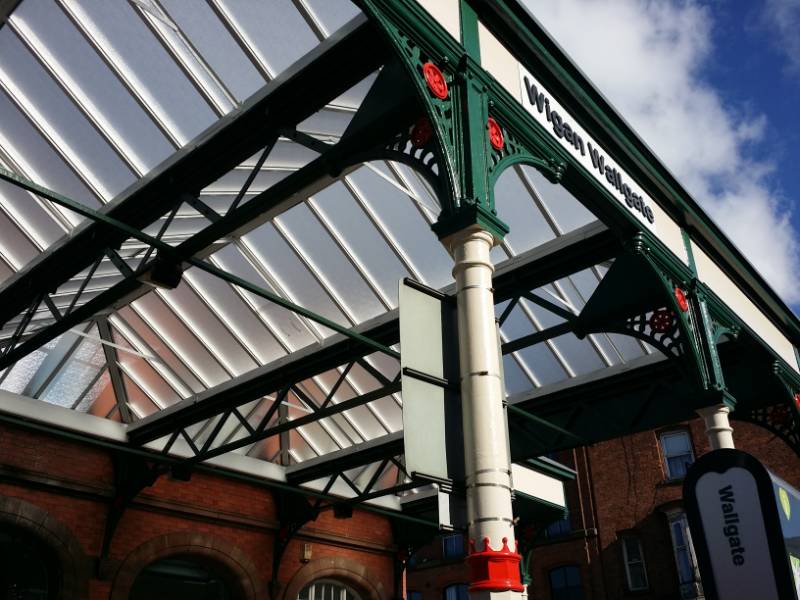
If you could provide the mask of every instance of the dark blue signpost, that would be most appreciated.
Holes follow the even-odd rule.
[[[706,598],[710,600],[800,600],[800,492],[770,472],[754,457],[738,450],[722,449],[705,454],[691,468],[684,483],[684,495],[689,523],[697,554]]]

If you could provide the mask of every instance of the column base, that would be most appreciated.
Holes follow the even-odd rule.
[[[527,597],[527,591],[521,591],[505,590],[507,591],[470,590],[469,592],[470,600],[525,600]]]
[[[466,559],[470,573],[470,584],[469,589],[470,593],[481,591],[488,591],[492,592],[506,590],[519,593],[525,590],[520,577],[520,565],[521,557],[519,553],[509,550],[507,537],[502,539],[503,545],[501,549],[496,551],[491,549],[488,538],[484,538],[484,551],[476,551],[474,540],[469,542],[471,552]]]

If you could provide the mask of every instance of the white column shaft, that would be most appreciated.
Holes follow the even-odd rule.
[[[712,450],[724,448],[734,448],[734,444],[732,434],[733,430],[730,424],[729,419],[730,408],[724,404],[719,404],[714,406],[704,408],[697,411],[704,421],[706,427],[705,432],[708,438]]]
[[[495,319],[492,283],[493,266],[489,257],[494,241],[492,235],[475,226],[459,233],[449,240],[455,263],[453,273],[457,287],[458,323],[460,354],[461,388],[465,453],[469,531],[470,539],[474,540],[478,551],[484,550],[483,541],[487,537],[492,550],[501,550],[505,537],[511,552],[515,549],[511,495],[510,458],[508,451],[508,434],[503,405],[503,383],[501,379],[500,356]]]

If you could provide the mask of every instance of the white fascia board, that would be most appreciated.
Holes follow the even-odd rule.
[[[560,507],[566,507],[566,501],[563,482],[556,478],[542,473],[536,470],[517,464],[511,464],[513,486],[514,490],[532,498],[541,500]]]

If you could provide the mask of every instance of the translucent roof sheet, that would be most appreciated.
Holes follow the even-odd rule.
[[[24,0],[0,32],[0,166],[93,207],[103,205],[177,151],[359,13],[347,0],[278,0],[259,2],[161,0],[28,2]],[[333,331],[195,268],[188,268],[176,290],[151,290],[60,336],[0,373],[0,388],[76,410],[121,421],[120,404],[138,420],[330,337]],[[385,162],[363,164],[286,210],[217,241],[201,252],[212,264],[349,328],[397,308],[397,281],[407,276],[439,289],[451,284],[452,261],[430,229],[441,208],[422,177],[407,166]],[[295,421],[327,402],[337,403],[374,390],[397,377],[399,362],[375,353],[350,367],[344,365],[302,382],[283,396],[272,394],[189,428],[198,446],[218,427],[224,440],[234,441],[266,417]],[[504,173],[495,189],[498,213],[513,226],[506,240],[492,252],[497,264],[596,220],[576,199],[529,167],[519,166]],[[507,355],[504,362],[508,394],[540,387],[648,354],[650,348],[615,335],[592,335],[582,340],[568,334]],[[80,216],[2,182],[0,186],[0,283],[80,224]],[[402,395],[396,393],[290,431],[290,463],[297,463],[401,430]],[[219,215],[249,200],[319,156],[307,145],[282,136],[265,159],[258,153],[200,191],[199,201]],[[533,298],[496,306],[504,343],[565,321],[536,301],[537,297],[577,315],[608,267],[602,264],[532,291]],[[54,314],[81,305],[118,282],[151,255],[144,244],[131,239],[58,289],[50,306],[43,302],[31,315],[30,332],[54,322]],[[329,144],[338,141],[374,81],[374,74],[300,124],[299,132]],[[191,201],[144,229],[174,246],[186,240],[212,222]],[[279,463],[278,440],[274,437],[235,451]],[[8,343],[24,314],[0,330],[0,347]],[[351,474],[354,480],[373,477],[375,466]],[[396,466],[387,463],[381,482],[397,477]],[[114,395],[115,373],[124,385]],[[276,401],[286,409],[269,412]]]

